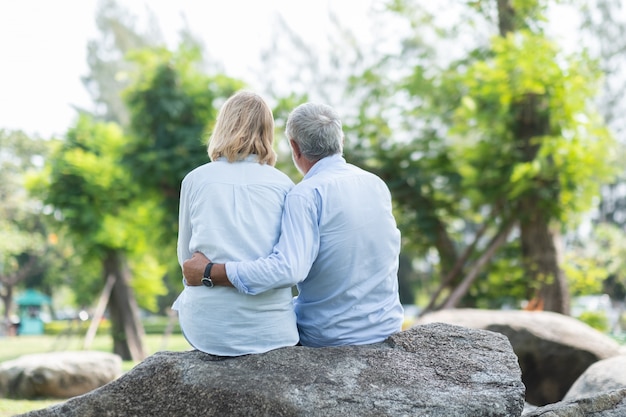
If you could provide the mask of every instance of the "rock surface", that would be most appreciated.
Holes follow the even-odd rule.
[[[86,393],[104,385],[118,378],[122,372],[122,361],[118,355],[103,352],[89,351],[71,351],[26,355],[14,360],[0,363],[0,397],[28,399],[41,397],[52,398],[69,398]]]
[[[626,389],[626,355],[620,355],[594,363],[580,376],[570,389],[563,400],[571,400],[593,396],[604,392],[622,389]]]
[[[443,324],[422,325],[393,335],[384,342],[370,345],[319,348],[287,347],[261,354],[230,358],[221,358],[198,352],[161,352],[151,356],[119,379],[87,394],[47,408],[23,414],[32,417],[57,416],[69,417],[112,416],[182,416],[186,415],[211,416],[420,416],[441,417],[520,416],[524,405],[524,388],[517,359],[507,338],[496,333]]]
[[[533,405],[540,406],[561,401],[570,388],[589,366],[598,361],[618,355],[621,348],[616,341],[580,321],[565,315],[547,312],[456,309],[436,312],[424,316],[417,321],[418,324],[437,322],[448,323],[472,328],[489,330],[503,334],[509,339],[518,358],[522,373],[522,379],[526,386],[526,401]]]
[[[626,416],[626,389],[602,393],[591,397],[569,401],[564,401],[537,408],[523,414],[523,417],[618,417],[622,417]]]

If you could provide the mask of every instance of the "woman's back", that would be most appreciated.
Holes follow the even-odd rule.
[[[284,198],[294,184],[288,177],[270,165],[256,163],[254,154],[244,160],[230,163],[222,159],[202,166],[189,173],[182,182],[179,218],[178,259],[180,264],[198,250],[214,262],[224,262],[228,260],[252,260],[270,253],[280,234],[280,227]],[[200,350],[216,355],[231,356],[263,352],[280,347],[294,345],[299,341],[290,288],[277,289],[253,296],[243,294],[230,287],[186,287],[174,304],[174,309],[178,310],[181,327],[190,344]]]

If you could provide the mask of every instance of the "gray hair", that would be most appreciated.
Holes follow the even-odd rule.
[[[304,157],[311,161],[317,161],[325,157],[337,154],[342,154],[343,150],[343,134],[341,121],[335,110],[328,105],[312,103],[305,103],[295,108],[289,115],[286,125],[286,134],[288,138],[294,140],[298,145]]]

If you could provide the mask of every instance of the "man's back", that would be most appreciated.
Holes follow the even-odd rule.
[[[384,182],[372,174],[345,162],[338,154],[319,161],[300,183],[289,193],[286,203],[291,211],[313,206],[317,209],[311,212],[312,222],[317,224],[319,242],[317,255],[305,280],[298,284],[299,295],[295,304],[302,345],[319,346],[372,343],[383,340],[389,335],[401,329],[403,311],[399,301],[397,275],[400,246],[400,234],[392,214],[391,197]]]

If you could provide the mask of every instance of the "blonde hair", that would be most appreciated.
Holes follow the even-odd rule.
[[[229,98],[220,109],[213,132],[209,140],[208,149],[209,158],[214,161],[223,156],[230,162],[242,160],[251,155],[256,155],[258,163],[274,165],[276,161],[276,155],[272,147],[274,139],[274,121],[272,111],[265,101],[257,94],[241,90]]]

